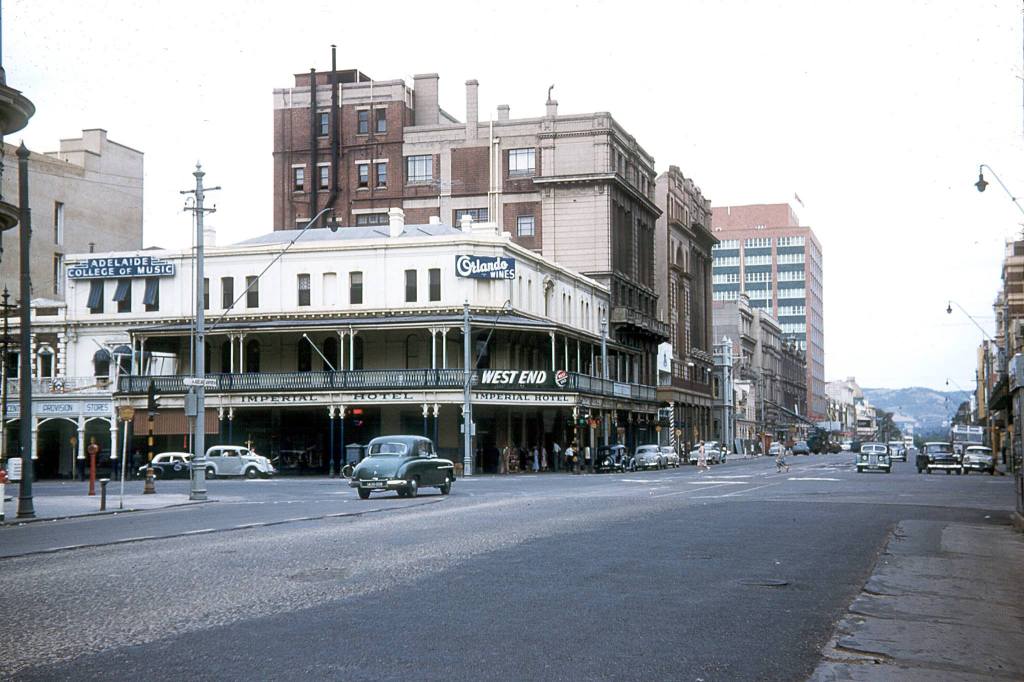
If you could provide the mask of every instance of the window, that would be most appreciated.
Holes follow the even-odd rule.
[[[745,248],[769,248],[771,245],[771,238],[765,237],[753,238],[746,239],[744,244]]]
[[[473,220],[473,222],[486,222],[488,219],[488,208],[472,208],[470,209],[457,209],[455,212],[455,218],[454,222],[455,226],[459,225],[463,216],[466,215],[470,216]]]
[[[535,220],[533,216],[517,216],[517,235],[521,237],[531,237],[535,236]]]
[[[724,274],[714,274],[712,280],[714,284],[739,283],[739,273],[726,273]],[[748,275],[748,282],[749,280],[749,273]]]
[[[104,281],[100,280],[94,280],[90,282],[90,291],[87,306],[92,314],[99,314],[104,312],[104,304],[103,300],[104,288]]]
[[[322,297],[324,306],[332,306],[336,305],[337,299],[337,274],[333,272],[323,273],[322,282]]]
[[[375,163],[376,175],[376,188],[386,188],[388,183],[387,163]]]
[[[54,254],[53,261],[53,293],[58,296],[63,294],[64,284],[63,276],[64,270],[64,254]]]
[[[387,119],[386,117],[387,113],[386,109],[380,108],[374,110],[375,124],[375,131],[378,133],[387,133]]]
[[[771,272],[754,272],[746,271],[746,282],[771,282]]]
[[[210,303],[210,291],[209,278],[204,278],[203,283],[203,309],[208,311]]]
[[[746,255],[744,258],[744,264],[748,266],[755,265],[771,265],[771,255]]]
[[[718,244],[713,246],[712,249],[713,251],[718,250],[739,249],[739,240],[722,240]]]
[[[791,236],[789,237],[779,237],[777,240],[777,247],[796,246],[803,246],[805,243],[803,236]]]
[[[112,300],[118,303],[118,313],[131,312],[131,279],[118,279],[114,295]]]
[[[312,371],[312,342],[306,338],[300,337],[298,341],[297,354],[297,364],[296,368],[298,372],[308,372]]]
[[[328,112],[319,112],[319,136],[327,136],[329,133],[329,128],[330,116]]]
[[[357,165],[358,188],[369,188],[369,164],[362,163]]]
[[[305,187],[304,167],[293,167],[293,192],[303,192]]]
[[[362,272],[352,272],[350,275],[350,304],[354,305],[363,303],[363,279]]]
[[[417,270],[405,270],[405,302],[416,302],[417,298]]]
[[[796,264],[805,262],[805,255],[802,253],[788,253],[786,254],[778,254],[777,258],[777,262],[781,264]]]
[[[54,213],[53,217],[54,235],[54,244],[59,245],[63,245],[64,231],[64,203],[59,201],[54,203]]]
[[[258,373],[260,370],[260,346],[259,341],[255,339],[251,339],[246,343],[245,350],[245,364],[244,368],[247,373]]]
[[[440,268],[433,268],[428,270],[429,288],[429,300],[433,302],[441,300],[441,285]]]
[[[336,337],[330,336],[323,342],[323,352],[324,358],[322,358],[323,366],[323,371],[329,371],[343,369],[339,367],[339,342]]]
[[[535,173],[535,149],[515,149],[509,150],[509,175],[531,175]]]
[[[297,282],[298,304],[300,306],[309,306],[311,301],[311,283],[309,274],[297,274]]]
[[[357,134],[361,135],[365,135],[369,133],[369,110],[361,110],[357,112]]]
[[[222,277],[221,280],[222,302],[222,306],[225,310],[230,309],[234,301],[234,277]]]
[[[803,270],[796,270],[794,271],[780,271],[778,274],[778,281],[803,281],[805,278]]]
[[[723,256],[713,258],[713,267],[721,267],[738,266],[740,262],[739,256]]]
[[[407,172],[408,182],[412,183],[417,182],[427,182],[433,180],[433,175],[432,171],[433,165],[433,158],[431,155],[407,156]]]
[[[153,277],[145,279],[145,288],[143,302],[147,312],[159,311],[159,278]]]
[[[359,214],[355,216],[355,222],[356,226],[364,226],[387,225],[389,221],[387,213],[373,213],[371,214]]]
[[[51,346],[47,345],[42,345],[38,351],[38,374],[39,378],[53,378],[54,365],[53,361],[54,357],[54,352]]]
[[[323,164],[318,166],[318,183],[319,189],[329,189],[330,169],[329,165]]]
[[[257,276],[246,276],[246,304],[247,308],[257,308],[259,305],[259,286]]]

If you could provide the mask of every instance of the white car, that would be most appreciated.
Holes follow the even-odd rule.
[[[665,466],[680,467],[680,457],[676,452],[674,447],[670,446],[663,446],[660,448]]]
[[[975,445],[967,446],[962,462],[962,467],[964,474],[968,474],[972,470],[994,475],[994,462],[991,448]]]
[[[206,477],[210,479],[220,476],[244,476],[250,479],[261,477],[269,477],[277,472],[267,457],[257,454],[242,446],[221,445],[211,447],[207,450],[205,466]]]
[[[706,459],[709,464],[717,464],[723,462],[723,457],[717,441],[707,441],[704,445]],[[699,445],[689,452],[688,459],[689,463],[696,464],[699,458]]]
[[[655,445],[642,445],[637,448],[635,455],[635,467],[638,469],[652,468],[657,469],[665,468],[665,466],[659,446]]]

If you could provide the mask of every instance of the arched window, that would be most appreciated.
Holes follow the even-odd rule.
[[[108,377],[109,375],[111,357],[110,352],[102,348],[97,350],[93,357],[94,371],[94,377]]]
[[[118,370],[120,375],[128,375],[131,373],[133,352],[131,347],[126,345],[122,345],[115,348],[113,352],[113,356],[118,365]]]
[[[251,339],[246,343],[245,350],[245,368],[246,372],[260,372],[260,343],[255,339]]]
[[[411,334],[406,337],[406,369],[418,368],[420,365],[420,350],[421,346],[420,339],[416,334]]]
[[[308,372],[312,370],[312,342],[304,337],[300,337],[298,341],[297,352],[297,371],[302,372]]]
[[[221,345],[221,353],[220,357],[221,367],[221,373],[227,374],[232,372],[231,363],[232,344],[233,342],[230,338]]]
[[[54,374],[54,352],[51,346],[47,344],[42,344],[37,352],[38,360],[38,378],[51,378]]]
[[[325,357],[329,363],[324,365],[323,369],[327,371],[333,368],[338,370],[343,369],[339,365],[339,344],[338,339],[334,336],[330,336],[325,341],[323,345],[323,352]]]
[[[353,342],[352,363],[353,369],[358,370],[364,369],[364,348],[363,337],[356,335]]]

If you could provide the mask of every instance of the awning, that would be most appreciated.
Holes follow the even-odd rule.
[[[131,287],[131,279],[122,279],[117,281],[117,286],[112,300],[116,302],[122,302],[129,299]]]
[[[104,286],[104,282],[101,280],[93,280],[90,284],[90,291],[87,306],[90,309],[98,309],[102,304],[102,298]]]
[[[170,409],[156,414],[153,419],[153,435],[185,435],[192,432],[190,421],[182,409]],[[143,409],[137,409],[134,414],[133,425],[134,436],[139,437],[144,436],[148,433],[149,423],[148,412]],[[217,410],[213,408],[206,408],[205,431],[206,435],[217,435],[220,430],[220,423]]]
[[[154,277],[146,279],[146,285],[143,300],[144,305],[150,306],[157,305],[159,298],[159,279]]]
[[[993,388],[989,398],[989,409],[992,411],[1000,411],[1010,408],[1010,394],[1008,388],[1008,381],[1006,377],[1002,377]]]

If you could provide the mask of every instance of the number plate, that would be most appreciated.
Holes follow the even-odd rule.
[[[366,488],[385,488],[385,482],[381,481],[365,481],[361,484]]]

